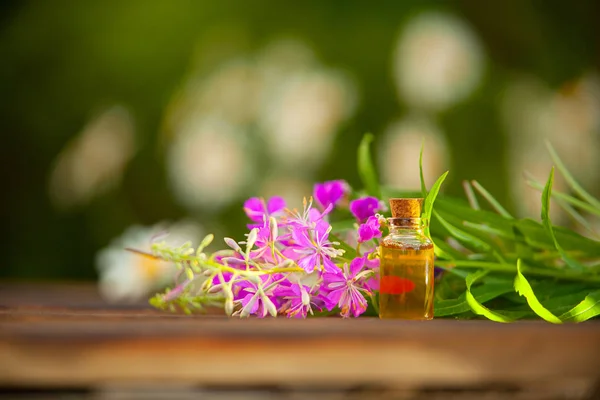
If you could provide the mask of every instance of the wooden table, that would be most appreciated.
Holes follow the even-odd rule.
[[[426,323],[365,318],[348,320],[329,318],[301,320],[273,319],[230,319],[217,315],[184,316],[167,314],[150,309],[143,304],[121,307],[106,305],[98,296],[93,286],[71,285],[29,285],[1,284],[0,289],[0,388],[0,397],[35,389],[37,394],[62,392],[117,398],[146,398],[151,394],[166,394],[158,398],[235,398],[300,398],[317,395],[321,398],[349,398],[464,399],[497,398],[600,399],[600,321],[557,326],[541,322],[522,322],[504,325],[486,321],[434,320]]]

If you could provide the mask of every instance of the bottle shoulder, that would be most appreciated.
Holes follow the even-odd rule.
[[[381,245],[385,247],[408,249],[424,250],[426,249],[433,248],[433,244],[431,240],[427,237],[423,235],[417,234],[408,235],[394,234],[390,234],[382,238]]]

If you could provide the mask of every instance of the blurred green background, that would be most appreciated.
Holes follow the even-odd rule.
[[[462,195],[462,179],[477,179],[514,213],[536,215],[535,202],[525,195],[520,171],[528,170],[544,181],[550,166],[543,144],[549,138],[578,178],[592,192],[598,195],[600,86],[597,74],[600,61],[600,1],[460,1],[332,2],[95,0],[83,1],[34,1],[3,1],[0,5],[0,118],[3,128],[1,152],[4,241],[2,278],[95,280],[95,255],[132,225],[151,226],[162,221],[192,221],[204,231],[240,238],[246,226],[241,204],[248,196],[280,193],[300,201],[300,194],[309,195],[313,181],[345,178],[355,189],[360,187],[355,164],[356,147],[365,131],[376,134],[376,158],[386,183],[414,188],[420,137],[425,137],[429,179],[450,168],[445,194]]]

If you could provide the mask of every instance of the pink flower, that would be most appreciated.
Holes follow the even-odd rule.
[[[265,219],[262,224],[257,227],[257,234],[253,249],[250,253],[250,258],[257,261],[263,261],[275,264],[279,263],[281,260],[276,253],[274,258],[272,246],[278,243],[278,239],[282,239],[278,235],[278,225],[276,221],[268,220]]]
[[[372,292],[375,291],[379,291],[379,287],[380,259],[378,258],[374,258],[370,260],[369,256],[371,252],[369,252],[364,254],[365,264],[365,269],[370,269],[375,273],[365,280],[364,287]]]
[[[310,287],[296,283],[295,283],[290,286],[281,286],[275,291],[282,304],[279,311],[284,314],[289,318],[306,318],[308,313],[312,314],[314,308],[321,312],[324,302],[320,295],[316,295]]]
[[[326,208],[331,205],[335,206],[341,201],[344,196],[350,192],[350,186],[343,180],[333,180],[320,183],[314,185],[313,195],[316,201],[324,208]]]
[[[272,275],[266,277],[261,277],[262,286],[248,280],[245,280],[235,283],[233,288],[234,298],[237,302],[241,303],[241,309],[237,311],[234,315],[238,315],[242,317],[246,317],[250,315],[255,315],[260,318],[264,318],[268,314],[275,316],[277,315],[277,300],[273,292],[276,286],[278,276]]]
[[[384,209],[382,202],[378,199],[371,196],[367,196],[351,201],[349,207],[352,214],[356,217],[359,222],[365,222],[369,217],[374,216],[376,212]]]
[[[321,265],[326,272],[335,273],[339,273],[339,268],[330,259],[343,254],[343,251],[332,247],[335,243],[328,241],[328,236],[332,228],[326,221],[320,220],[313,229],[298,227],[292,227],[292,236],[294,243],[292,249],[297,257],[297,264],[308,273],[312,273],[316,269],[321,271]]]
[[[326,216],[333,208],[333,204],[331,204],[322,212],[312,207],[312,199],[308,202],[305,197],[303,204],[303,210],[301,213],[295,209],[293,211],[289,211],[289,217],[283,219],[283,224],[291,227],[292,228],[307,228],[312,229],[319,221],[323,220]]]
[[[382,233],[380,227],[379,220],[377,216],[370,216],[365,223],[360,225],[358,229],[358,242],[363,243],[368,241],[374,238],[378,238],[382,236]]]
[[[328,292],[327,297],[327,306],[328,310],[332,310],[335,306],[339,306],[341,310],[341,316],[346,318],[352,315],[356,317],[365,312],[368,304],[362,292],[371,293],[363,287],[363,282],[364,278],[373,273],[368,270],[362,271],[365,266],[366,257],[360,257],[354,259],[348,268],[348,264],[344,264],[343,271],[341,274],[333,274],[327,273],[323,274],[323,283],[322,288]]]
[[[250,219],[255,222],[262,223],[266,216],[267,221],[270,216],[281,216],[286,206],[284,198],[274,196],[269,199],[266,204],[264,199],[256,197],[250,198],[244,203],[244,210],[249,218]]]

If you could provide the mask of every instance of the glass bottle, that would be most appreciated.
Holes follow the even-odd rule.
[[[423,230],[427,222],[420,218],[423,198],[412,198],[410,199],[390,199],[390,207],[392,211],[392,218],[388,218],[389,234],[381,240],[380,286],[379,299],[379,318],[393,318],[419,320],[428,320],[433,318],[434,272],[434,249],[432,241],[424,235]]]

